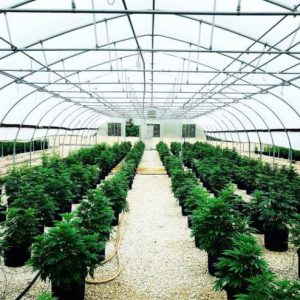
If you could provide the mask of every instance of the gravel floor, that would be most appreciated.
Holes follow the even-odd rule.
[[[207,255],[195,248],[193,240],[190,236],[190,231],[187,226],[187,219],[181,216],[181,210],[170,190],[170,179],[165,175],[136,175],[133,187],[128,196],[129,208],[125,233],[121,245],[122,272],[116,280],[104,285],[87,285],[86,299],[175,299],[226,299],[225,293],[216,293],[212,291],[213,278],[207,274]],[[160,167],[161,163],[156,151],[145,151],[140,167]],[[97,276],[105,276],[116,268],[116,264],[112,263],[97,271]],[[108,244],[107,253],[111,251],[112,245]]]

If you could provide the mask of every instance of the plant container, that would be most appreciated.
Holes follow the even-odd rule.
[[[72,283],[67,287],[63,285],[57,285],[52,280],[51,285],[53,295],[53,297],[55,297],[59,300],[84,300],[85,288],[85,281],[84,279],[77,282]]]
[[[21,245],[23,246],[13,247],[8,248],[10,249],[5,249],[4,252],[4,262],[5,266],[12,267],[20,267],[25,265],[26,261],[30,259],[31,254],[29,249],[30,245]]]
[[[5,214],[7,207],[3,205],[0,205],[0,223],[4,222],[6,220],[6,216]]]
[[[266,227],[265,230],[264,240],[265,244],[265,248],[271,251],[281,252],[289,250],[288,249],[288,237],[289,233],[288,228],[280,229],[274,228],[270,228]]]
[[[215,276],[216,271],[217,271],[215,266],[216,262],[217,264],[218,256],[212,255],[208,253],[208,271],[210,275]]]
[[[188,215],[187,217],[188,225],[189,228],[192,228],[192,215]]]
[[[263,221],[259,220],[259,215],[257,212],[256,214],[252,214],[251,217],[250,222],[250,226],[256,230],[255,234],[264,234],[264,230]]]
[[[226,286],[224,289],[225,289],[227,296],[227,300],[233,300],[237,298],[235,296],[238,294],[245,293],[246,291],[238,289],[234,289],[236,288]]]
[[[196,248],[199,248],[200,250],[200,242],[199,237],[198,239],[195,235],[195,244]]]
[[[184,205],[181,206],[182,210],[182,215],[184,216],[188,216],[189,214],[189,213],[185,207]]]
[[[298,278],[300,278],[300,249],[297,250],[298,258]]]
[[[117,226],[119,223],[119,212],[114,212],[114,217],[112,221],[112,226]]]

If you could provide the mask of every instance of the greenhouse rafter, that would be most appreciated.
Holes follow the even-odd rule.
[[[154,112],[156,120],[187,119],[202,125],[202,129],[208,133],[209,117],[213,126],[222,127],[228,140],[248,141],[276,145],[276,138],[272,135],[273,129],[281,128],[283,144],[292,149],[297,144],[296,131],[289,132],[289,128],[300,129],[300,108],[297,101],[300,89],[300,77],[299,2],[292,0],[286,1],[256,0],[252,2],[232,1],[226,4],[213,0],[203,4],[190,0],[185,3],[164,3],[158,0],[147,0],[143,3],[133,0],[100,3],[96,0],[87,3],[81,0],[54,2],[45,6],[41,0],[17,1],[0,5],[0,12],[3,24],[0,34],[0,94],[10,98],[0,116],[1,124],[19,124],[19,128],[14,137],[15,142],[22,136],[22,128],[37,123],[33,136],[38,135],[42,128],[48,128],[46,135],[53,132],[57,136],[61,131],[54,132],[54,128],[66,128],[70,126],[86,129],[85,123],[93,126],[90,135],[109,118],[134,119],[146,120]],[[87,130],[68,130],[77,135]],[[48,16],[54,25],[50,27]],[[19,110],[18,119],[14,119]]]

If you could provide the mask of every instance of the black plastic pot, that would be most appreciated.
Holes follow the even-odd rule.
[[[219,257],[214,255],[212,255],[208,253],[208,271],[210,275],[215,276],[216,270],[217,272],[215,265],[215,264],[217,261]]]
[[[260,219],[259,221],[259,214],[251,214],[250,225],[250,226],[256,230],[255,234],[263,234],[264,232],[264,228],[263,223]]]
[[[112,226],[117,226],[119,223],[119,212],[114,212],[114,217],[112,221]]]
[[[297,251],[298,257],[298,278],[300,278],[300,247]]]
[[[31,255],[30,248],[29,250],[30,245],[24,245],[22,246],[15,247],[11,247],[8,249],[4,250],[4,262],[5,266],[12,267],[19,267],[24,266],[27,260],[29,260],[29,259]]]
[[[265,244],[265,248],[271,251],[283,252],[288,250],[288,235],[289,233],[288,228],[283,229],[279,229],[266,227],[265,230],[264,240]]]
[[[247,292],[243,289],[242,290],[233,288],[231,287],[226,286],[225,288],[224,288],[227,294],[227,299],[230,300],[234,300],[236,295],[239,294]]]
[[[200,248],[200,243],[199,239],[195,236],[195,246],[198,248]]]
[[[0,205],[0,223],[4,222],[6,219],[6,217],[5,213],[7,209],[7,207],[5,206]]]
[[[182,207],[182,215],[184,216],[188,216],[189,214],[189,213],[185,207],[184,205],[180,206]]]
[[[64,285],[56,285],[55,282],[51,282],[51,286],[53,295],[55,297],[59,300],[84,300],[85,288],[85,281],[84,279],[77,282],[75,282],[71,284],[67,287]]]

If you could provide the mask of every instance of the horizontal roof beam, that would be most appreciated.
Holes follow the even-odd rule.
[[[219,70],[175,70],[165,69],[157,70],[159,69],[154,70],[132,69],[65,69],[67,70],[61,69],[52,69],[54,68],[48,69],[6,69],[2,68],[1,70],[7,72],[44,72],[48,73],[55,72],[68,72],[77,73],[82,72],[80,73],[87,72],[106,72],[111,73],[115,72],[138,73],[144,72],[165,73],[202,73],[213,74],[217,73],[224,74],[247,74],[262,75],[266,74],[271,75],[298,75],[300,72],[292,72],[272,71],[268,72],[268,71],[264,72],[255,70],[253,71],[241,71]]]
[[[57,126],[53,126],[49,125],[50,126],[44,125],[40,125],[24,124],[20,124],[0,123],[0,127],[3,128],[22,128],[41,129],[47,129],[45,130],[54,129],[58,129],[70,131],[78,130],[76,131],[87,130],[98,130],[99,128],[83,127],[77,128],[73,128]]]
[[[72,85],[72,83],[78,85],[118,85],[125,84],[125,82],[112,81],[106,82],[105,81],[101,82],[91,82],[85,81],[87,82],[71,82],[73,83],[67,82],[50,82],[52,86],[53,85]],[[157,85],[170,85],[174,86],[177,85],[181,86],[196,85],[204,85],[204,83],[190,82],[181,82],[183,83],[177,82],[155,82],[152,84]],[[49,84],[49,82],[37,81],[39,82],[31,82],[34,84],[41,84],[39,85]],[[139,82],[130,82],[131,85],[144,85],[143,81]],[[277,84],[273,83],[275,84],[266,84],[266,86],[278,86],[281,84]],[[210,84],[206,83],[207,86],[211,85],[215,85],[219,86],[219,84]],[[290,83],[283,81],[283,85],[287,85]],[[22,84],[22,80],[18,81],[15,82],[21,84]],[[150,82],[146,82],[146,84],[150,84],[152,82],[148,81]],[[223,84],[228,86],[231,84],[229,83],[227,84]],[[252,86],[251,84],[248,86]],[[42,92],[42,88],[41,86],[41,90]]]
[[[185,11],[148,9],[140,10],[118,9],[80,9],[41,9],[19,8],[14,9],[10,8],[2,9],[4,8],[0,9],[0,13],[45,13],[66,14],[68,13],[73,14],[77,13],[78,14],[126,14],[157,15],[183,15],[214,16],[296,16],[300,14],[300,12],[295,10],[293,11],[264,11],[266,12],[258,11]]]
[[[166,48],[168,49],[160,48],[154,48],[156,49],[148,48],[112,48],[114,47],[108,48],[93,47],[89,48],[69,48],[63,47],[61,48],[0,48],[0,52],[11,52],[15,53],[20,52],[63,52],[65,51],[70,52],[74,51],[85,52],[89,52],[93,51],[102,52],[148,52],[152,53],[152,52],[156,53],[161,52],[170,53],[215,53],[220,54],[224,53],[225,54],[267,54],[280,55],[284,54],[289,55],[296,55],[300,54],[300,51],[278,50],[245,50],[215,49],[179,49],[173,48],[175,49]]]
[[[253,129],[235,130],[224,130],[208,131],[206,130],[207,133],[233,133],[256,132],[287,132],[285,131],[292,132],[300,132],[300,128],[272,128],[268,129]]]

